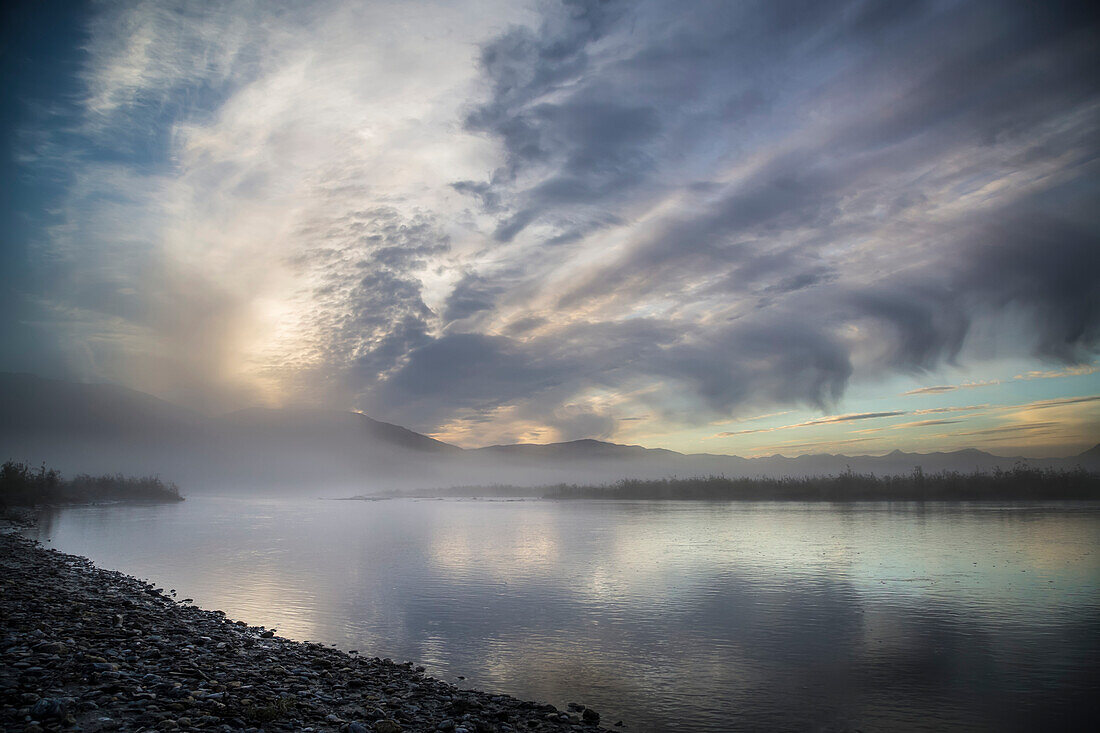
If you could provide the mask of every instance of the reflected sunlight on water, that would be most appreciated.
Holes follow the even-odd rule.
[[[762,503],[401,500],[372,502],[199,498],[176,505],[66,508],[44,522],[39,533],[56,547],[176,589],[199,605],[278,629],[280,634],[425,664],[438,677],[557,704],[578,700],[601,710],[606,725],[622,718],[630,730],[845,729],[1005,730],[1078,724],[1097,713],[1095,674],[1100,634],[1100,505],[843,505]]]

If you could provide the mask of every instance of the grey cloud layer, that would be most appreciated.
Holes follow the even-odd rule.
[[[281,302],[277,334],[247,356],[294,398],[335,400],[420,430],[501,420],[541,426],[558,439],[613,435],[618,420],[637,414],[692,424],[779,404],[834,410],[853,379],[930,371],[953,361],[1028,354],[1072,364],[1089,361],[1100,345],[1096,150],[1100,149],[1100,34],[1095,11],[1083,3],[858,2],[568,2],[515,10],[525,23],[493,29],[489,18],[471,20],[453,62],[440,49],[466,11],[433,30],[421,5],[321,3],[309,10],[240,3],[206,13],[184,4],[106,6],[91,27],[87,106],[90,136],[164,145],[182,164],[150,182],[134,171],[162,160],[114,161],[86,171],[68,201],[65,225],[50,231],[50,263],[66,262],[49,295],[55,315],[95,312],[98,326],[67,323],[65,332],[111,328],[112,338],[93,338],[96,365],[140,351],[136,332],[121,347],[117,332],[177,328],[178,353],[160,356],[199,364],[180,372],[197,385],[238,352],[219,344],[246,340],[256,312]],[[464,62],[471,66],[442,91],[428,83]],[[424,35],[389,33],[384,24],[408,17]],[[172,258],[156,259],[164,228],[173,236]],[[162,184],[169,191],[150,208],[144,191]],[[105,185],[103,171],[119,171],[119,185]]]
[[[1100,337],[1100,279],[1095,277],[1099,228],[1095,210],[1098,87],[1097,18],[1080,5],[913,3],[696,4],[689,13],[668,4],[571,3],[550,13],[540,29],[513,29],[483,47],[480,61],[490,95],[467,116],[466,126],[500,141],[506,163],[484,182],[458,182],[498,223],[494,237],[542,258],[550,247],[610,248],[607,228],[622,236],[612,253],[577,271],[538,315],[553,321],[583,312],[582,320],[515,342],[495,337],[478,348],[479,381],[455,375],[432,354],[474,337],[452,334],[412,355],[409,368],[430,376],[437,398],[470,406],[528,399],[549,408],[566,394],[595,386],[664,379],[689,390],[677,407],[728,414],[747,403],[835,404],[855,373],[929,370],[959,357],[976,322],[1013,312],[1027,324],[1007,349],[1073,362],[1089,358]],[[491,284],[470,276],[455,293],[454,311],[490,308]],[[416,399],[419,389],[403,376],[380,388],[394,404]],[[425,425],[446,419],[444,407],[423,413]],[[482,394],[497,376],[506,388]],[[532,266],[531,278],[553,273]]]

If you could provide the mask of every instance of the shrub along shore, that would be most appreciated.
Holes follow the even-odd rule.
[[[651,479],[625,478],[613,483],[522,486],[506,484],[453,486],[446,488],[386,491],[348,497],[342,500],[373,501],[400,498],[520,498],[612,500],[670,500],[848,502],[995,501],[1049,501],[1100,500],[1100,474],[1080,468],[1065,470],[1034,468],[1022,463],[1009,470],[967,473],[952,471],[925,473],[918,467],[908,474],[881,475],[847,472],[831,475],[771,477],[767,476],[745,477],[704,476]]]
[[[1020,464],[1010,470],[967,473],[948,471],[926,475],[918,466],[909,474],[880,476],[848,472],[832,476],[727,478],[723,477],[672,478],[655,480],[627,479],[604,485],[558,485],[544,488],[543,494],[546,498],[569,499],[687,500],[696,499],[716,500],[863,501],[1024,501],[1043,500],[1100,500],[1100,475],[1080,468],[1073,470],[1039,469]]]
[[[528,731],[598,731],[599,715],[572,703],[568,713],[547,705],[457,687],[426,675],[424,668],[380,658],[366,658],[314,643],[293,641],[276,636],[274,631],[226,618],[223,612],[199,609],[131,576],[97,568],[87,559],[50,550],[12,532],[0,534],[0,731],[82,730],[339,731],[343,733],[397,733],[401,731],[445,731],[473,733]]]
[[[27,506],[108,501],[184,501],[175,483],[162,481],[158,476],[130,477],[120,474],[96,476],[81,474],[65,481],[57,470],[47,468],[44,464],[35,469],[24,463],[9,460],[0,465],[0,506]]]

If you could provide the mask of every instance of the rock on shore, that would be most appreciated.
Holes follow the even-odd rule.
[[[425,675],[423,668],[382,659],[364,659],[318,644],[289,641],[227,618],[222,612],[203,610],[175,602],[150,585],[120,573],[95,568],[88,559],[45,549],[16,534],[1,534],[0,549],[0,729],[7,731],[74,730],[192,730],[339,731],[349,733],[397,733],[403,731],[497,732],[522,731],[598,731],[598,714],[559,711],[552,706],[460,689]]]

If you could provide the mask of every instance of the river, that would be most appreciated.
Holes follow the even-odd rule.
[[[602,712],[604,726],[623,720],[625,731],[838,730],[1021,730],[1086,726],[1098,717],[1097,661],[1100,657],[1100,504],[857,504],[406,499],[363,501],[216,498],[199,496],[179,504],[68,507],[43,517],[36,533],[47,545],[156,582],[205,608],[278,629],[280,635],[425,665],[430,674],[459,684],[553,703],[582,702]]]

